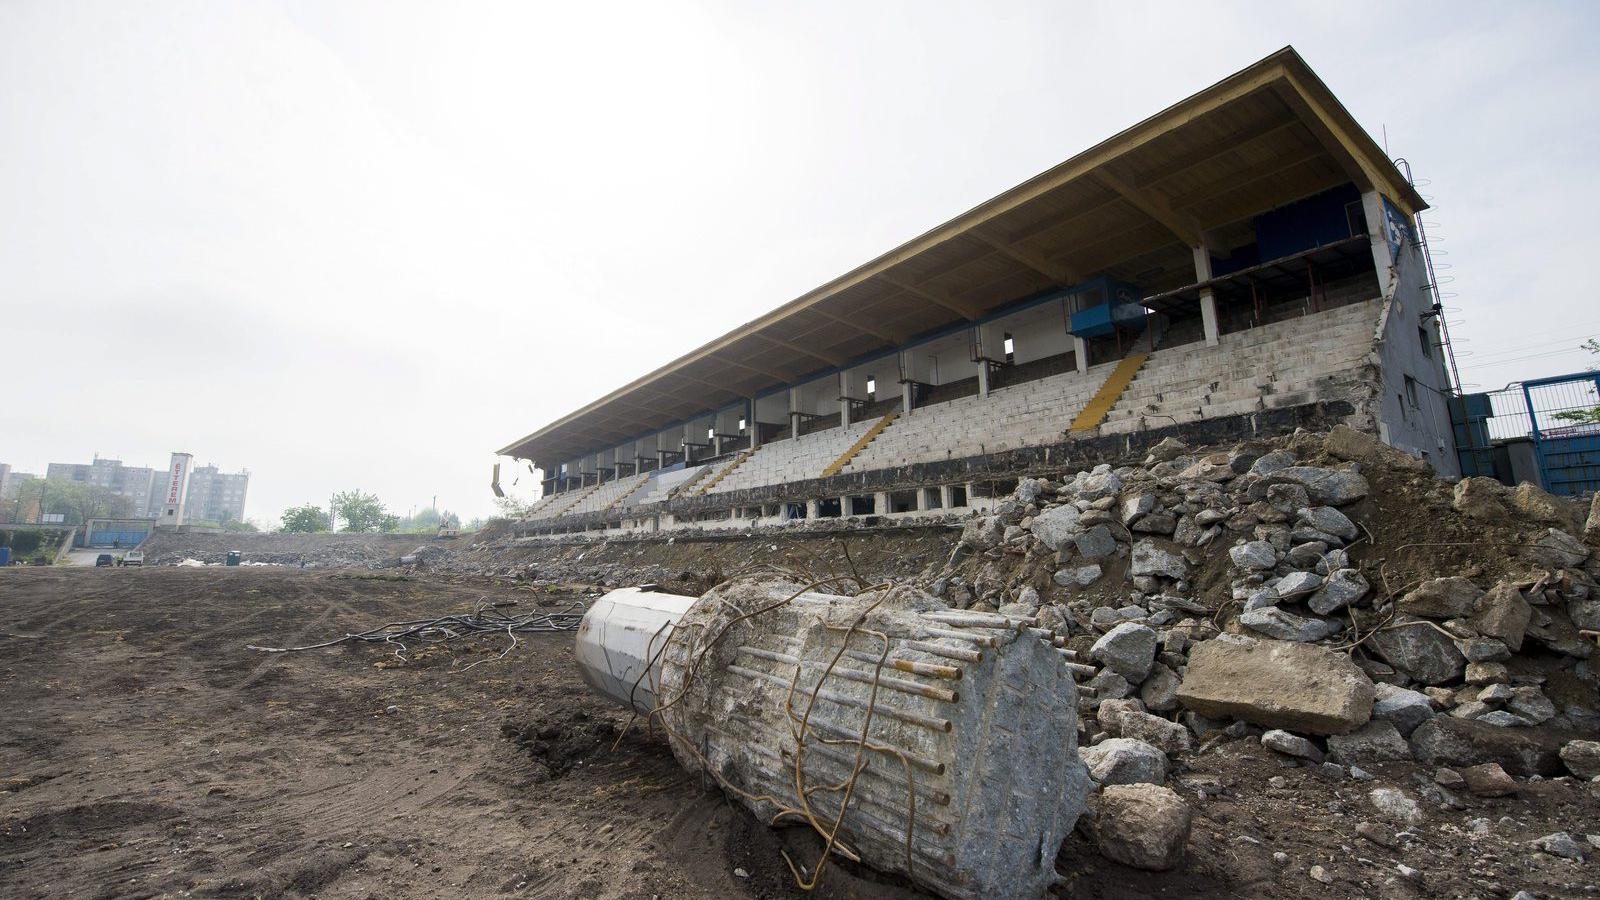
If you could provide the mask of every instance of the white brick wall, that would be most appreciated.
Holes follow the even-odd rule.
[[[762,445],[739,467],[713,487],[709,493],[713,494],[765,485],[815,478],[876,423],[877,417],[842,428],[832,428]]]

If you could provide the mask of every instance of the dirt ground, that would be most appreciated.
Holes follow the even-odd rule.
[[[238,897],[798,897],[779,848],[814,862],[817,846],[805,832],[774,833],[681,771],[663,745],[633,731],[611,750],[626,715],[587,694],[571,665],[570,634],[534,636],[498,662],[505,639],[490,637],[396,657],[388,647],[356,645],[296,654],[258,654],[244,645],[306,643],[393,620],[469,610],[480,600],[562,604],[575,595],[476,579],[258,568],[65,570],[0,570],[0,893],[7,898],[215,896]],[[1283,769],[1257,745],[1204,756],[1178,783],[1223,790],[1219,799],[1200,802],[1187,861],[1174,873],[1140,873],[1101,859],[1082,836],[1069,839],[1057,867],[1072,874],[1069,895],[1100,898],[1237,896],[1316,897],[1506,896],[1525,887],[1544,897],[1593,894],[1594,865],[1530,857],[1521,842],[1553,830],[1596,831],[1598,803],[1571,780],[1543,783],[1519,797],[1471,802],[1471,808],[1436,813],[1393,851],[1355,836],[1369,782],[1328,785],[1306,770]],[[831,867],[815,897],[921,897],[856,867]],[[1487,838],[1462,835],[1467,820],[1501,821]],[[1413,788],[1414,771],[1399,768],[1374,783]],[[1316,863],[1332,874],[1328,886],[1306,876]],[[1421,870],[1421,878],[1397,876],[1397,861]]]

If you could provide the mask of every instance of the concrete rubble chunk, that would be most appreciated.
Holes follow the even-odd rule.
[[[1336,536],[1346,541],[1354,540],[1360,533],[1359,528],[1342,512],[1331,506],[1321,506],[1304,509],[1299,514],[1299,521],[1319,531]]]
[[[1559,751],[1559,756],[1568,771],[1579,778],[1592,779],[1600,776],[1600,741],[1590,740],[1571,740],[1564,744]]]
[[[1375,694],[1371,680],[1346,655],[1312,645],[1223,635],[1195,646],[1177,696],[1183,706],[1208,717],[1237,719],[1266,727],[1319,735],[1339,734],[1355,730],[1370,720]]]
[[[1338,633],[1344,626],[1336,620],[1301,616],[1294,614],[1275,606],[1264,606],[1241,613],[1238,618],[1239,623],[1250,630],[1277,640],[1305,643],[1318,641]]]
[[[1276,480],[1293,482],[1304,486],[1314,501],[1341,507],[1364,498],[1369,493],[1369,485],[1364,477],[1352,472],[1309,466],[1289,466],[1273,472],[1271,477]]]
[[[1566,528],[1575,525],[1576,510],[1568,506],[1569,501],[1557,498],[1533,483],[1523,482],[1516,485],[1512,492],[1510,501],[1513,508],[1526,518],[1560,526]]]
[[[1059,570],[1052,576],[1055,583],[1064,587],[1071,586],[1085,587],[1093,583],[1102,576],[1102,567],[1097,564],[1090,564],[1084,566]]]
[[[1165,753],[1151,744],[1132,738],[1111,738],[1081,751],[1080,755],[1087,766],[1091,778],[1101,785],[1150,784],[1164,784],[1167,773],[1167,758]]]
[[[1131,525],[1142,517],[1155,510],[1157,503],[1157,497],[1150,493],[1131,493],[1123,496],[1121,500],[1120,516],[1124,524]]]
[[[1083,531],[1079,523],[1082,514],[1076,507],[1066,504],[1049,509],[1035,516],[1030,526],[1032,532],[1050,551],[1057,551]]]
[[[1589,513],[1584,526],[1584,537],[1591,544],[1600,545],[1600,492],[1596,492],[1592,498]]]
[[[1352,733],[1328,737],[1328,749],[1330,757],[1335,761],[1347,765],[1383,761],[1411,760],[1413,756],[1409,744],[1391,722],[1376,718]]]
[[[1422,693],[1383,683],[1375,684],[1376,700],[1373,709],[1373,718],[1390,722],[1402,736],[1409,737],[1416,728],[1436,714],[1429,698]]]
[[[1566,532],[1555,528],[1549,528],[1535,540],[1530,555],[1544,567],[1553,569],[1572,568],[1580,565],[1589,557],[1589,550],[1583,544]]]
[[[1382,815],[1392,821],[1409,825],[1417,825],[1423,821],[1424,815],[1418,803],[1396,789],[1388,788],[1375,788],[1369,792],[1368,798],[1373,807]]]
[[[1139,695],[1146,708],[1153,712],[1169,712],[1178,708],[1177,689],[1181,680],[1172,669],[1158,662],[1152,666],[1151,672],[1140,687]]]
[[[1090,651],[1092,658],[1126,678],[1132,684],[1141,683],[1150,672],[1159,640],[1157,633],[1146,625],[1128,622],[1116,626],[1095,642]]]
[[[1551,778],[1566,771],[1560,753],[1561,739],[1540,729],[1494,727],[1478,721],[1444,716],[1436,716],[1414,730],[1410,740],[1415,758],[1426,765],[1461,767],[1490,762],[1497,762],[1509,773],[1519,776],[1538,775]]]
[[[1141,540],[1133,545],[1130,569],[1130,574],[1135,576],[1144,575],[1164,577],[1177,580],[1186,577],[1188,570],[1188,564],[1181,555],[1161,548],[1151,540]]]
[[[1093,500],[1115,496],[1122,490],[1123,482],[1115,473],[1109,471],[1081,474],[1074,483],[1075,492],[1080,499]]]
[[[1443,619],[1467,617],[1473,613],[1485,592],[1466,577],[1450,576],[1425,581],[1403,596],[1396,604],[1399,612],[1414,616]]]
[[[1482,635],[1497,638],[1509,649],[1514,652],[1520,650],[1524,635],[1532,616],[1532,610],[1517,585],[1509,583],[1499,583],[1479,600],[1476,611],[1471,620],[1472,626]]]
[[[1181,440],[1171,437],[1165,437],[1150,449],[1143,464],[1147,467],[1163,462],[1167,462],[1185,454],[1188,450],[1188,446]]]
[[[1187,845],[1192,819],[1191,808],[1177,793],[1163,786],[1148,784],[1116,785],[1105,788],[1099,797],[1094,828],[1100,853],[1109,859],[1136,868],[1153,871],[1165,871],[1176,867],[1181,860]]]
[[[1229,551],[1230,557],[1235,566],[1247,570],[1265,570],[1273,568],[1277,563],[1277,552],[1271,544],[1265,541],[1251,541],[1232,547]]]
[[[1307,602],[1310,609],[1321,615],[1327,615],[1356,603],[1366,596],[1370,588],[1365,578],[1354,568],[1343,568],[1333,572]]]
[[[1457,511],[1469,517],[1489,522],[1497,522],[1508,517],[1508,489],[1494,478],[1475,476],[1461,479],[1453,490],[1452,506]]]
[[[1287,467],[1294,466],[1297,461],[1295,456],[1292,452],[1285,450],[1276,450],[1259,457],[1251,467],[1250,473],[1257,476],[1266,476],[1274,474]]]
[[[1100,559],[1111,555],[1116,552],[1117,543],[1110,529],[1103,525],[1095,525],[1075,538],[1075,545],[1079,555],[1086,559]]]
[[[1096,721],[1108,734],[1142,740],[1170,753],[1184,752],[1192,749],[1192,737],[1185,727],[1177,723],[1145,712],[1140,701],[1133,699],[1103,701],[1096,715]]]
[[[1355,429],[1343,424],[1339,424],[1329,431],[1324,440],[1324,451],[1330,455],[1342,460],[1353,461],[1365,460],[1378,450],[1378,442],[1376,437],[1366,432]]]
[[[1543,724],[1555,716],[1556,709],[1552,701],[1536,686],[1529,685],[1514,688],[1512,697],[1507,703],[1506,710],[1531,725]]]
[[[1520,786],[1498,763],[1489,762],[1463,768],[1459,772],[1463,778],[1469,791],[1478,796],[1493,797],[1508,796],[1516,793]]]
[[[1562,858],[1582,862],[1584,858],[1580,845],[1566,832],[1557,832],[1530,841],[1531,846],[1538,850]]]
[[[1279,729],[1271,729],[1261,735],[1261,743],[1264,747],[1289,756],[1320,762],[1323,758],[1323,752],[1316,744],[1304,737]]]
[[[1281,599],[1296,599],[1310,594],[1320,587],[1323,581],[1322,577],[1313,572],[1297,571],[1284,576],[1272,588]]]
[[[1397,615],[1391,624],[1371,636],[1370,644],[1379,655],[1398,670],[1426,685],[1437,685],[1457,680],[1462,676],[1466,661],[1454,642],[1426,620]]]

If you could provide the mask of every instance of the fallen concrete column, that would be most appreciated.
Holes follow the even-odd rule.
[[[1053,859],[1083,808],[1089,780],[1077,753],[1077,689],[1060,653],[1023,620],[965,615],[912,588],[890,588],[847,598],[771,581],[736,581],[719,587],[698,600],[635,591],[610,593],[588,613],[580,632],[578,659],[590,686],[650,717],[667,735],[680,764],[713,780],[766,822],[809,824],[839,854],[906,877],[950,898],[1039,896],[1057,880]],[[819,862],[790,860],[798,882],[810,885],[821,875]],[[674,619],[673,604],[688,606]]]

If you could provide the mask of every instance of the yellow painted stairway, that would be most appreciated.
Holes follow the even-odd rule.
[[[717,484],[741,465],[753,454],[754,450],[747,449],[738,454],[735,459],[725,466],[713,477],[695,491],[696,495],[704,496]]]
[[[865,433],[837,459],[822,471],[822,478],[837,474],[858,454],[874,440],[897,418],[898,414],[894,412],[886,414]]]
[[[1100,426],[1125,391],[1149,356],[1149,353],[1135,353],[1122,359],[1070,425],[1069,431],[1073,433],[1089,432]]]

